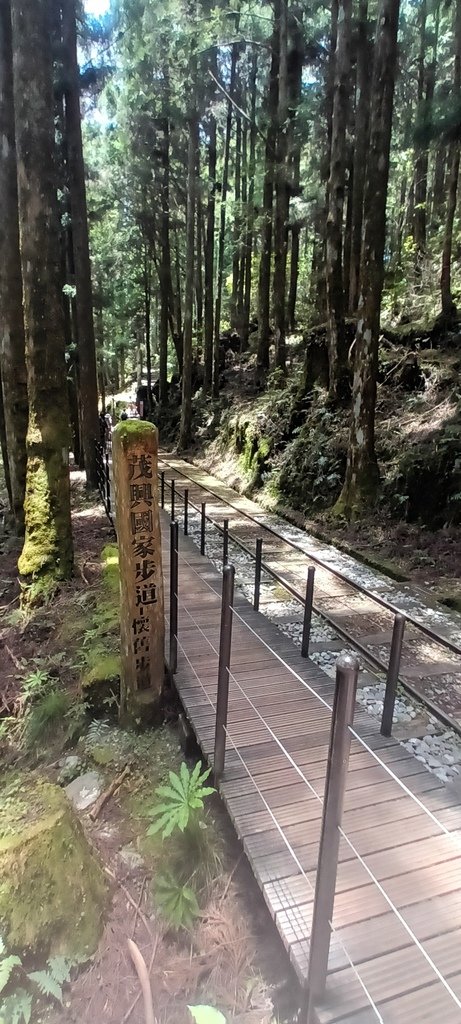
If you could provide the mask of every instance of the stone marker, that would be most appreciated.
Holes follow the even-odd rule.
[[[158,454],[158,436],[156,428],[146,421],[128,420],[118,424],[113,433],[113,462],[116,524],[118,541],[121,597],[121,683],[120,720],[122,724],[147,724],[154,719],[159,707],[164,678],[164,611],[160,524],[158,506],[157,462]]]

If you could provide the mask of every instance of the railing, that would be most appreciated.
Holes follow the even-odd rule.
[[[322,796],[309,780],[278,737],[232,671],[232,632],[235,619],[254,634],[252,627],[234,606],[234,566],[227,563],[223,568],[219,649],[215,648],[190,610],[186,609],[188,619],[196,625],[205,642],[218,657],[217,700],[212,700],[195,670],[194,675],[215,715],[214,751],[212,765],[216,786],[225,777],[226,751],[228,745],[248,776],[260,800],[293,860],[293,871],[304,879],[313,897],[313,912],[310,932],[307,977],[299,1022],[303,1024],[317,1024],[316,1006],[325,997],[331,941],[333,936],[375,1019],[384,1024],[384,1019],[363,975],[360,962],[355,964],[333,922],[340,843],[341,839],[388,906],[402,932],[402,947],[411,943],[445,989],[457,1008],[461,1011],[461,998],[441,972],[386,889],[385,882],[379,879],[356,847],[354,833],[350,837],[343,825],[343,811],[351,742],[353,738],[407,797],[416,803],[420,809],[458,849],[459,840],[393,771],[354,729],[353,721],[359,666],[357,658],[347,655],[337,660],[333,706],[266,644],[269,650],[331,714],[331,722],[324,792]],[[322,804],[322,813],[315,883],[310,879],[277,819],[277,810],[269,805],[228,726],[229,688],[230,679],[240,700],[245,699],[290,765],[305,783],[311,797]],[[170,607],[170,670],[176,671],[178,648],[182,651],[178,628],[178,522],[171,522]],[[396,654],[403,624],[397,620],[395,628],[394,661],[391,668],[395,679]],[[217,587],[204,579],[191,563],[184,559],[186,566],[218,597]]]
[[[97,441],[95,444],[96,452],[98,487],[99,492],[106,514],[113,529],[115,530],[111,492],[110,459],[110,453],[109,446]]]
[[[206,502],[201,503],[200,508],[191,501],[188,490],[184,490],[184,532],[187,536],[189,529],[189,512],[191,508],[200,516],[200,553],[206,555],[206,526],[208,522],[223,538],[222,561],[224,567],[228,562],[229,540],[255,562],[253,598],[253,608],[259,611],[262,573],[274,580],[296,601],[303,606],[303,621],[301,651],[302,657],[307,658],[309,654],[312,612],[325,619],[325,615],[314,605],[315,566],[308,566],[305,595],[301,595],[294,587],[275,570],[266,563],[262,559],[263,543],[262,537],[257,539],[254,551],[247,545],[230,533],[228,519],[224,519],[222,526],[206,512]],[[353,645],[367,662],[371,664],[380,671],[386,671],[386,682],[381,723],[381,735],[391,737],[393,716],[399,676],[401,654],[406,617],[398,612],[394,618],[394,625],[388,667],[354,639]],[[180,492],[176,488],[175,480],[167,480],[163,471],[159,473],[161,506],[165,508],[165,486],[170,487],[171,497],[170,515],[174,521]],[[352,643],[350,636],[334,622],[333,627],[337,634],[348,643]]]

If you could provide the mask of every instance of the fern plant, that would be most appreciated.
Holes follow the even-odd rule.
[[[191,929],[200,912],[196,894],[190,884],[183,884],[170,873],[157,876],[155,888],[156,897],[159,908],[166,919],[173,927],[178,928]]]
[[[70,978],[72,967],[81,961],[61,956],[56,956],[48,959],[45,970],[26,973],[23,967],[21,958],[16,955],[8,954],[3,940],[0,936],[0,1024],[30,1024],[33,1000],[31,994],[22,987],[16,987],[16,981],[20,975],[32,982],[42,996],[51,997],[62,1005],[63,1001],[63,994],[62,987]],[[6,996],[2,996],[8,985],[11,992]]]
[[[211,767],[202,772],[202,763],[198,762],[191,773],[187,766],[183,761],[179,774],[169,771],[169,785],[157,787],[155,791],[160,800],[149,812],[155,820],[146,832],[149,837],[161,832],[163,840],[167,838],[177,829],[183,833],[197,825],[201,812],[204,808],[204,800],[216,791],[213,787],[204,785],[210,774]]]
[[[188,1005],[188,1009],[192,1017],[196,1024],[226,1024],[226,1020],[223,1014],[214,1007],[207,1005],[196,1005],[194,1006]]]

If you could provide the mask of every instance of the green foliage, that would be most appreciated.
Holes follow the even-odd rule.
[[[201,773],[202,763],[198,762],[191,773],[184,762],[181,765],[179,774],[169,771],[169,785],[157,787],[156,792],[157,796],[161,798],[161,802],[154,806],[151,811],[152,817],[158,819],[148,828],[147,835],[152,836],[161,832],[163,839],[168,838],[176,828],[184,833],[186,829],[191,829],[196,825],[199,816],[198,812],[203,811],[205,798],[214,792],[214,787],[203,786],[211,771],[210,767]]]
[[[207,1005],[196,1005],[194,1006],[188,1005],[188,1009],[192,1016],[196,1024],[226,1024],[226,1020],[223,1014],[214,1007]]]
[[[45,969],[28,973],[24,972],[21,957],[7,953],[3,939],[0,936],[0,994],[3,994],[8,985],[10,993],[0,1000],[0,1024],[29,1024],[32,1010],[32,995],[23,988],[16,985],[16,980],[20,977],[29,980],[42,996],[51,997],[62,1005],[63,1001],[63,994],[62,987],[70,978],[72,967],[81,961],[60,956],[53,957],[48,960]]]
[[[176,879],[172,873],[157,876],[155,887],[156,900],[159,908],[168,922],[177,929],[182,928],[190,930],[200,913],[199,905],[195,891],[191,886]]]
[[[62,725],[69,708],[70,701],[66,693],[53,687],[33,704],[26,716],[24,730],[24,739],[26,746],[32,746],[45,740],[58,727]]]

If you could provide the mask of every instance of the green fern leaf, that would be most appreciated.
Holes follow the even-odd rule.
[[[24,989],[20,989],[0,1003],[0,1018],[1,1024],[30,1024],[32,1005],[32,998]]]
[[[181,780],[176,773],[170,771],[169,774],[170,786],[175,790],[181,798],[184,796],[184,792]]]
[[[44,971],[39,971],[37,972],[33,972],[27,975],[29,979],[37,985],[41,993],[45,996],[51,996],[62,1004],[63,999],[62,988],[50,972]]]
[[[15,967],[21,965],[21,959],[17,956],[11,955],[4,958],[0,961],[0,992],[2,992],[5,988]]]
[[[49,973],[60,986],[69,981],[73,962],[72,960],[61,955],[56,956],[51,958],[46,962],[49,969]]]
[[[188,1005],[188,1009],[192,1016],[196,1024],[226,1024],[226,1020],[223,1014],[213,1007],[205,1005],[198,1005],[194,1006]]]

